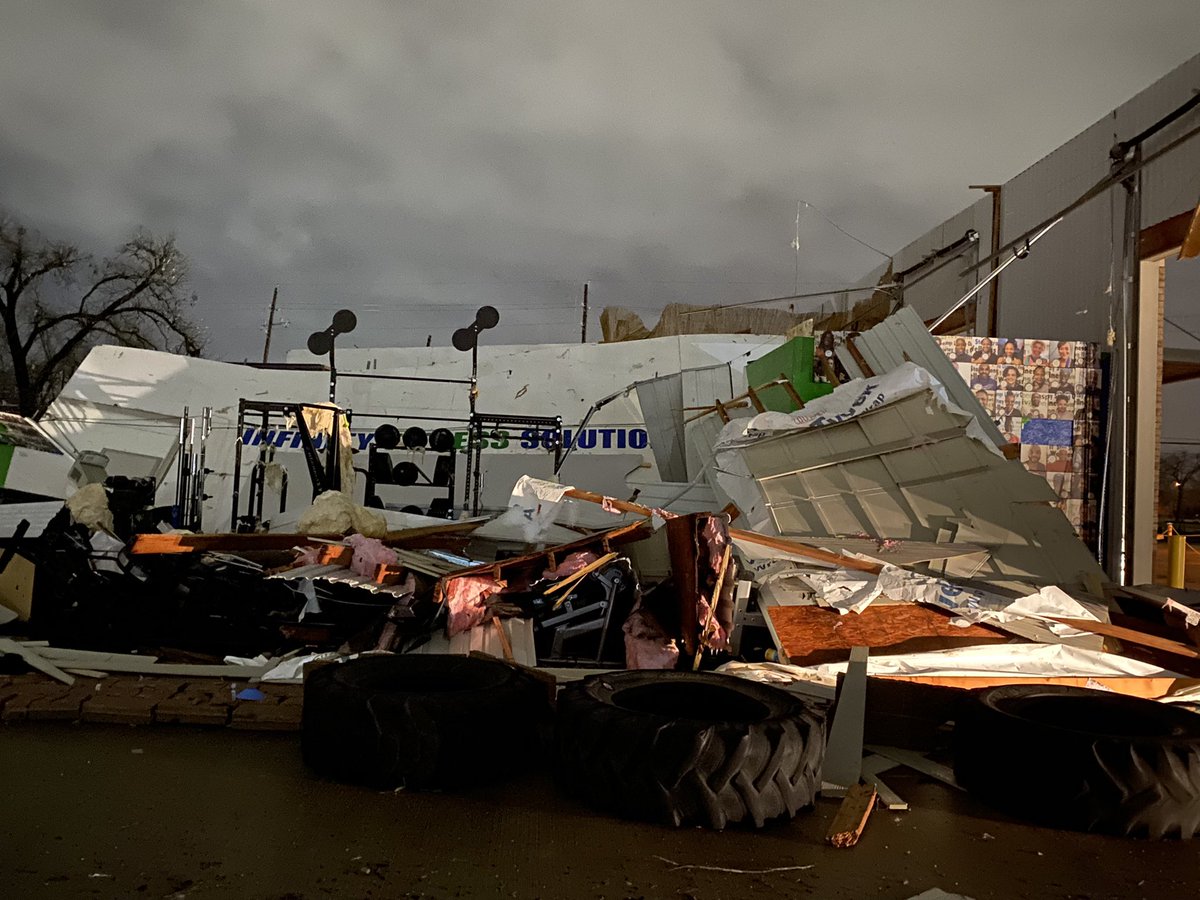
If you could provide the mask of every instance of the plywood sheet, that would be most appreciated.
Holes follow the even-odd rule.
[[[814,606],[773,606],[764,610],[783,651],[793,665],[810,665],[847,660],[854,646],[869,646],[872,654],[921,652],[990,643],[1001,643],[1010,639],[1008,635],[985,626],[973,625],[964,628],[951,624],[951,617],[935,609],[913,604],[875,604],[858,614],[841,615],[831,610]]]

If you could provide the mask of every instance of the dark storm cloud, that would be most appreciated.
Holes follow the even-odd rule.
[[[175,233],[188,255],[214,354],[234,358],[257,355],[270,288],[279,282],[284,317],[293,323],[274,346],[296,347],[340,305],[360,310],[359,344],[442,342],[485,301],[503,311],[497,341],[568,340],[577,336],[581,282],[591,280],[593,307],[624,304],[650,314],[665,303],[738,301],[856,281],[882,259],[839,233],[810,208],[801,211],[799,272],[793,249],[797,200],[809,201],[866,242],[892,252],[975,199],[966,184],[1008,179],[1192,54],[1200,9],[1182,0],[1138,6],[1118,3],[725,3],[661,0],[651,3],[113,3],[9,3],[0,30],[0,205],[47,232],[107,252],[136,226]]]

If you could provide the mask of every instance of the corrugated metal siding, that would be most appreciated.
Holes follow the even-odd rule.
[[[1118,188],[1075,212],[1035,246],[1029,257],[1010,266],[1001,277],[998,331],[1002,336],[1049,335],[1062,339],[1103,341],[1108,327],[1108,291],[1114,246],[1118,254],[1124,193]],[[1031,228],[1077,198],[1109,172],[1109,151],[1116,138],[1128,139],[1186,101],[1200,82],[1200,58],[1198,54],[1003,186],[1002,239],[1008,241]],[[1198,136],[1143,170],[1142,223],[1147,227],[1195,207],[1200,191],[1200,140]],[[990,200],[985,200],[956,215],[905,248],[897,257],[897,270],[907,267],[933,248],[961,236],[964,216],[971,212],[986,255]],[[906,292],[906,302],[926,319],[944,310],[974,282],[974,276],[963,277],[958,285],[938,274]],[[1200,112],[1194,111],[1145,146],[1146,154],[1200,123]]]
[[[664,481],[687,481],[684,451],[682,375],[676,373],[638,384],[636,390],[638,401],[645,417],[645,425],[660,476]]]
[[[717,400],[728,401],[733,395],[733,382],[730,365],[720,365],[691,369],[636,384],[636,393],[660,476],[664,481],[685,482],[689,480],[685,446],[685,420],[696,414],[695,407],[710,406]]]
[[[897,255],[895,270],[902,271],[919,263],[924,257],[961,239],[968,230],[973,229],[980,233],[977,243],[939,269],[937,268],[945,259],[930,262],[927,266],[913,272],[905,280],[910,286],[904,290],[905,304],[915,310],[925,321],[940,315],[972,287],[982,275],[974,273],[963,274],[963,270],[975,264],[981,256],[990,251],[991,237],[992,206],[990,196],[985,197],[906,248]],[[921,277],[934,269],[933,274]]]
[[[1123,197],[1100,198],[1073,213],[1036,245],[1027,258],[1011,265],[1001,277],[998,329],[1001,335],[1019,337],[1040,333],[1062,339],[1101,341],[1108,327],[1108,283],[1114,248],[1119,253]],[[1096,124],[1003,186],[1003,234],[1006,242],[1065,207],[1106,175],[1109,168],[1108,153],[1113,143],[1114,121],[1108,120]],[[1110,240],[1110,223],[1116,230]],[[1116,204],[1110,215],[1110,199]]]
[[[702,368],[686,369],[681,372],[682,380],[682,398],[684,407],[710,406],[718,399],[724,402],[730,400],[734,395],[732,371],[728,364]]]

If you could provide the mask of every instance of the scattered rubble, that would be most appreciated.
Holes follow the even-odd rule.
[[[1194,595],[1113,586],[1062,513],[1045,478],[1027,471],[970,390],[956,383],[942,348],[898,319],[880,332],[912,345],[885,371],[878,335],[843,342],[845,367],[823,366],[830,382],[801,396],[785,373],[701,410],[683,408],[682,375],[630,385],[645,406],[657,408],[654,453],[676,481],[645,488],[654,506],[527,474],[498,514],[454,521],[359,506],[342,490],[320,491],[292,528],[215,534],[171,528],[172,510],[154,507],[155,484],[77,466],[83,484],[66,500],[20,497],[9,504],[0,558],[0,720],[47,718],[297,729],[303,683],[306,758],[323,774],[396,787],[454,783],[452,768],[470,765],[469,753],[443,759],[436,748],[507,727],[523,761],[535,752],[542,713],[504,711],[488,677],[455,687],[458,672],[484,670],[483,655],[540,704],[558,695],[557,769],[565,785],[599,807],[650,820],[714,826],[793,815],[821,794],[843,798],[828,841],[845,848],[860,840],[874,804],[908,808],[879,776],[901,764],[1001,803],[985,773],[962,762],[964,745],[1014,748],[1018,729],[996,711],[980,739],[978,706],[996,697],[1079,697],[1089,723],[1126,710],[1148,733],[1169,723],[1179,736],[1179,767],[1151,767],[1144,790],[1171,776],[1161,793],[1200,805],[1200,730],[1189,729],[1200,694],[1200,615]],[[1189,837],[1200,821],[1184,811],[1120,818],[1115,794],[1099,812],[1054,821],[1070,827]],[[332,452],[347,471],[352,447],[344,416]],[[206,471],[193,461],[190,508],[201,509]],[[365,705],[350,734],[344,694]],[[1085,751],[1063,739],[1061,771]],[[346,754],[373,761],[367,769],[346,765]],[[835,698],[827,748],[825,712]],[[958,722],[957,756],[947,725]]]

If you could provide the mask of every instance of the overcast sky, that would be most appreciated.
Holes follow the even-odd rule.
[[[282,330],[275,333],[273,358],[298,345],[343,305],[359,313],[358,346],[442,343],[485,302],[501,309],[496,343],[577,340],[582,283],[590,280],[593,309],[624,304],[649,315],[669,301],[733,302],[855,282],[883,259],[804,208],[798,269],[793,247],[797,201],[807,201],[867,244],[892,253],[978,197],[966,185],[1007,180],[1197,52],[1200,14],[1197,0],[1035,2],[803,2],[660,0],[609,2],[128,2],[4,2],[0,17],[0,206],[48,234],[108,252],[137,226],[175,235],[192,261],[199,316],[210,333],[210,355],[226,359],[258,358],[272,286],[280,284]]]

